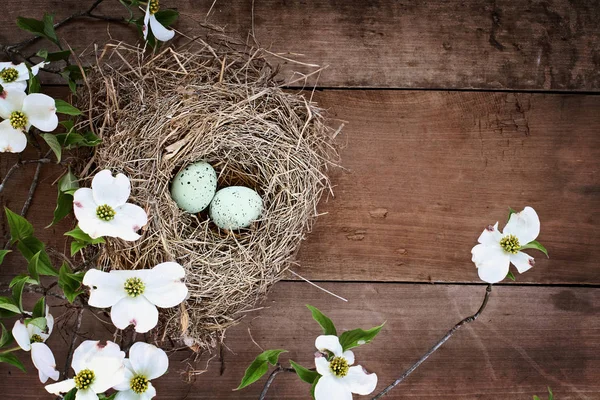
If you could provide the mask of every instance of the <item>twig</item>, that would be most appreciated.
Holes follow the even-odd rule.
[[[282,372],[293,372],[295,371],[291,368],[285,368],[278,364],[276,369],[271,373],[261,392],[259,399],[260,400],[264,400],[269,389],[272,383],[277,375]]]
[[[33,199],[33,197],[39,181],[40,172],[41,172],[42,163],[38,163],[36,169],[33,179],[31,183],[29,191],[28,196],[24,204],[20,216],[25,217]]]
[[[66,379],[73,354],[75,343],[77,338],[79,334],[79,331],[81,327],[84,308],[82,308],[78,311],[76,324],[70,344],[65,364],[62,375],[62,379]]]
[[[34,163],[43,164],[49,163],[52,161],[48,158],[41,158],[43,159],[29,160],[22,160],[14,164],[7,172],[4,178],[0,184],[0,194],[3,191],[7,182],[16,170],[20,168],[21,166]]]
[[[339,299],[345,302],[348,302],[348,300],[330,291],[325,289],[309,280],[298,274],[292,270],[288,269],[289,272],[306,282],[322,291]]]
[[[459,328],[468,323],[475,321],[483,311],[485,308],[492,290],[492,285],[488,284],[484,298],[484,299],[480,307],[476,313],[464,319],[458,323],[446,333],[446,335],[439,341],[426,353],[397,379],[378,394],[371,400],[377,400],[384,396],[391,390],[399,384],[405,379],[417,368],[432,354],[442,346]]]

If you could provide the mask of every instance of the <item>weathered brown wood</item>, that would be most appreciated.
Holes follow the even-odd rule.
[[[535,268],[517,277],[518,282],[600,284],[600,228],[597,220],[600,204],[598,171],[600,167],[600,97],[590,96],[526,94],[393,91],[327,91],[315,93],[315,99],[336,118],[347,121],[342,140],[348,144],[342,151],[344,171],[334,171],[335,197],[321,204],[322,215],[300,250],[298,273],[312,280],[478,282],[476,270],[470,259],[470,251],[483,227],[498,220],[503,227],[509,206],[520,209],[527,205],[537,208],[542,222],[540,240],[549,250],[551,259],[530,250],[538,262]],[[43,239],[59,249],[66,248],[67,243],[60,233],[68,230],[67,223],[52,231],[42,229],[51,221],[57,189],[49,185],[60,175],[61,168],[55,167],[43,180],[30,215]],[[28,175],[21,175],[3,195],[10,208],[18,208],[27,190]],[[12,274],[16,268],[25,268],[18,253],[8,256],[0,274]],[[2,163],[5,169],[15,157],[2,154]]]
[[[483,297],[484,286],[454,285],[360,284],[342,283],[326,284],[327,288],[352,300],[344,303],[302,282],[277,284],[265,305],[269,307],[247,315],[242,324],[228,331],[222,361],[216,353],[205,374],[197,376],[192,386],[183,383],[180,371],[186,367],[187,352],[172,354],[169,374],[156,382],[159,399],[256,399],[264,381],[243,391],[233,392],[249,363],[261,350],[253,344],[250,335],[263,348],[285,348],[291,352],[282,355],[282,362],[290,358],[309,367],[313,366],[314,339],[321,331],[303,304],[315,305],[332,318],[340,331],[360,327],[366,328],[387,321],[384,329],[372,344],[356,349],[356,361],[378,375],[380,390],[415,361],[454,324],[477,309]],[[462,329],[400,386],[390,393],[389,399],[530,399],[533,394],[544,394],[548,385],[561,400],[600,398],[600,322],[597,317],[600,301],[596,288],[495,287],[487,308],[480,319]],[[0,363],[0,387],[6,399],[50,399],[33,373],[26,374]],[[308,399],[309,387],[290,374],[277,377],[268,399]],[[53,335],[50,342],[60,366],[64,361],[67,343],[58,335]],[[83,333],[101,335],[105,330],[88,313]],[[204,370],[208,356],[204,356],[195,368]]]
[[[271,0],[261,1],[242,0],[228,1],[217,0],[208,17],[208,22],[224,26],[227,34],[244,38],[252,31],[260,43],[276,52],[302,54],[299,61],[330,66],[319,78],[319,85],[330,87],[456,88],[595,90],[600,89],[600,32],[596,23],[600,18],[600,9],[595,0],[541,2],[518,2],[503,0],[406,1],[402,2],[313,0],[304,2]],[[44,11],[56,13],[57,20],[76,11],[86,9],[92,1],[67,0],[59,2],[43,1],[24,3],[20,0],[5,0],[0,25],[0,43],[17,42],[27,37],[15,27],[16,16],[41,17]],[[135,41],[136,31],[112,24],[108,30],[104,21],[84,21],[64,29],[63,35],[73,47],[83,51],[93,43],[103,43],[109,35],[118,40]],[[181,31],[191,36],[199,35],[198,22],[204,22],[213,2],[170,0],[161,2],[162,7],[177,7],[183,15],[178,26]],[[98,11],[111,16],[127,16],[125,9],[113,0],[101,5]],[[294,71],[309,72],[310,68],[284,62],[283,69],[287,77]]]

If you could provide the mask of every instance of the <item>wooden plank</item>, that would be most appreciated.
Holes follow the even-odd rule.
[[[261,44],[271,48],[273,52],[303,54],[302,62],[331,66],[319,77],[319,85],[329,87],[452,88],[532,89],[571,90],[598,90],[600,86],[600,32],[596,23],[600,18],[600,10],[595,0],[540,2],[516,2],[508,0],[470,0],[405,1],[401,2],[312,0],[308,1],[250,0],[218,1],[198,2],[171,0],[160,3],[164,7],[177,7],[183,15],[178,27],[180,31],[193,37],[205,33],[198,30],[198,24],[205,21],[223,26],[228,35],[245,39],[252,31]],[[5,0],[5,12],[0,19],[0,43],[17,42],[26,37],[15,27],[16,16],[41,17],[44,11],[56,13],[57,20],[87,7],[92,1],[67,0],[56,3],[49,0],[26,4],[19,0]],[[61,33],[73,47],[82,50],[94,43],[102,43],[110,36],[118,40],[135,41],[135,31],[111,23],[109,29],[103,21],[83,21],[66,28]],[[114,1],[100,5],[98,13],[114,16],[128,16],[126,10]],[[306,73],[312,69],[282,61],[284,74],[288,76],[294,71]]]
[[[398,91],[344,91],[328,90],[315,93],[315,100],[330,111],[332,117],[347,121],[343,137],[347,143],[342,152],[344,171],[334,170],[335,198],[323,202],[319,210],[324,213],[300,250],[298,273],[312,280],[478,282],[476,270],[470,259],[470,250],[484,227],[499,220],[503,226],[509,206],[520,209],[527,205],[537,208],[542,221],[540,240],[550,251],[550,260],[532,251],[538,262],[535,268],[516,278],[521,283],[600,284],[600,225],[598,221],[600,206],[599,183],[600,157],[600,96]],[[66,223],[53,230],[42,229],[51,221],[57,189],[49,185],[60,175],[61,168],[55,167],[47,172],[30,213],[42,239],[59,249],[66,249],[67,243],[60,233],[69,229]],[[28,166],[28,174],[14,181],[4,194],[8,206],[17,209],[23,201],[33,167]],[[18,254],[8,256],[0,275],[9,274],[24,267]],[[2,165],[11,165],[16,156],[2,155]]]
[[[268,308],[247,315],[242,324],[228,331],[222,361],[215,353],[206,373],[197,376],[191,386],[184,383],[180,371],[186,367],[187,352],[172,354],[169,374],[155,382],[159,399],[256,399],[264,381],[243,391],[233,392],[249,363],[261,350],[253,344],[250,335],[263,348],[284,348],[290,351],[282,356],[284,363],[290,358],[311,368],[315,337],[321,332],[304,306],[307,302],[318,307],[332,318],[339,330],[367,327],[387,321],[384,329],[372,344],[355,349],[357,362],[379,375],[379,389],[383,388],[415,361],[453,325],[477,309],[483,297],[484,286],[467,285],[354,284],[350,283],[325,284],[327,288],[352,300],[345,304],[303,282],[277,284],[265,304]],[[549,385],[560,400],[600,398],[600,321],[597,317],[600,303],[596,288],[495,287],[487,307],[480,319],[460,331],[386,398],[395,399],[447,399],[466,400],[499,398],[514,399],[530,399],[533,394],[543,394]],[[33,371],[27,375],[0,363],[0,386],[6,399],[48,399]],[[269,399],[308,399],[309,387],[290,374],[278,377],[270,392]],[[64,363],[67,345],[59,335],[53,335],[50,342],[60,366]],[[85,335],[97,335],[106,331],[88,313],[84,321],[95,323],[84,328]],[[193,367],[204,370],[209,356],[205,356]]]

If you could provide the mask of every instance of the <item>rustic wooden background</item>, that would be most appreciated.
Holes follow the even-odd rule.
[[[257,399],[262,384],[233,393],[246,367],[262,348],[287,348],[292,359],[311,365],[314,338],[320,331],[303,305],[310,303],[324,310],[343,330],[388,322],[375,342],[356,351],[358,362],[379,375],[381,389],[415,361],[454,324],[477,309],[485,291],[470,260],[470,251],[484,225],[506,219],[507,207],[535,206],[542,220],[541,242],[550,250],[550,260],[538,256],[536,267],[516,280],[497,285],[482,319],[462,330],[388,397],[392,399],[528,399],[552,387],[558,399],[600,399],[600,155],[600,6],[596,0],[567,1],[451,0],[414,1],[336,0],[215,0],[167,0],[161,6],[178,8],[182,15],[178,30],[194,36],[201,21],[225,26],[226,34],[246,38],[251,31],[262,45],[310,64],[330,65],[319,77],[314,98],[336,118],[345,121],[343,163],[347,170],[334,172],[335,196],[320,206],[324,214],[300,251],[297,272],[351,301],[344,303],[300,281],[290,280],[276,285],[261,310],[246,315],[241,324],[227,332],[224,347],[192,364],[186,351],[172,354],[170,373],[156,382],[160,399]],[[0,20],[0,44],[14,43],[28,37],[15,26],[16,16],[41,17],[44,11],[56,13],[57,20],[88,7],[92,0],[4,0]],[[69,222],[44,230],[51,219],[56,190],[53,184],[63,171],[57,166],[45,168],[29,216],[41,238],[62,251]],[[88,19],[59,30],[73,48],[80,50],[109,39],[136,41],[133,30]],[[0,389],[6,399],[49,399],[36,377],[0,364]],[[34,169],[22,168],[2,196],[3,205],[19,210],[26,195]],[[307,399],[309,388],[291,375],[277,379],[269,398]],[[0,268],[0,282],[5,288],[9,278],[26,267],[19,255],[12,254]],[[64,364],[69,332],[49,340],[60,365]],[[113,16],[126,15],[117,0],[106,0],[97,12]],[[308,67],[282,62],[282,77],[309,71]],[[189,366],[205,371],[186,384],[180,371]],[[93,319],[83,329],[84,335],[105,331],[101,324]],[[17,159],[14,155],[0,155],[0,174]],[[66,94],[60,86],[49,90]],[[25,353],[26,366],[34,369]]]

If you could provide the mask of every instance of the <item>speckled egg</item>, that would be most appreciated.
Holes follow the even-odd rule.
[[[215,195],[217,184],[217,176],[215,171],[211,165],[203,161],[199,161],[187,166],[176,175],[171,184],[171,196],[180,208],[189,213],[197,213],[205,209],[210,203]]]
[[[263,204],[262,199],[257,192],[249,188],[241,186],[231,186],[219,190],[214,197],[210,205],[209,215],[215,224],[222,229],[235,230],[248,227],[254,221],[259,218],[262,212]]]

